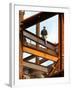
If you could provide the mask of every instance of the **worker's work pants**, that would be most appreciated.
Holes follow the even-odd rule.
[[[47,35],[43,35],[42,37],[45,41],[45,44],[47,44]]]

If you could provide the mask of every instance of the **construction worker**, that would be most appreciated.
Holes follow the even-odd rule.
[[[48,33],[45,26],[44,26],[42,31],[41,32],[42,38],[44,39],[45,43],[46,46],[47,42],[48,41],[46,41]]]

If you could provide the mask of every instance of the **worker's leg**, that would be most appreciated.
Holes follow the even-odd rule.
[[[46,36],[43,35],[42,38],[44,40],[44,44],[47,45]]]
[[[47,41],[46,38],[48,37],[44,36],[45,44],[46,45],[47,45]]]
[[[46,44],[46,43],[44,35],[43,34],[42,38],[44,41],[45,46]]]
[[[42,39],[45,39],[44,36],[45,35],[42,35]]]

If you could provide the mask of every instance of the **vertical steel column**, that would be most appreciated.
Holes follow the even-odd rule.
[[[20,10],[19,13],[19,79],[23,79],[23,68],[22,64],[23,60],[23,50],[22,41],[21,41],[23,37],[22,36],[20,25],[21,25],[21,21],[23,20],[24,12]]]
[[[36,26],[36,35],[39,36],[40,32],[40,23],[37,23]],[[36,64],[39,64],[39,57],[36,57]],[[36,45],[37,49],[39,46],[39,44],[37,42]]]
[[[59,37],[59,69],[62,70],[62,33],[64,30],[64,15],[63,14],[59,14],[58,25],[59,23],[59,35],[58,33]]]
[[[61,70],[65,68],[63,68],[64,64],[63,66],[64,62],[63,64],[64,60],[64,58],[62,56],[64,56],[64,14],[61,14],[61,36],[62,34],[61,38],[61,57],[60,68]]]
[[[64,14],[61,15],[62,21],[62,69],[64,69]]]

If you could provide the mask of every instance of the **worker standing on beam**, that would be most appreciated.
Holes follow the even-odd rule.
[[[45,43],[46,46],[47,42],[48,41],[46,41],[48,33],[45,26],[44,26],[42,31],[41,32],[42,38],[44,39]]]

